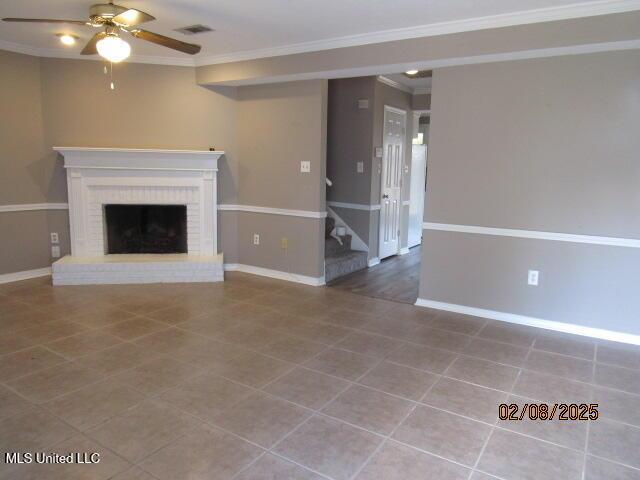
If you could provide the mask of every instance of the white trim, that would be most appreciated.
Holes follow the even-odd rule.
[[[327,207],[330,214],[334,218],[336,222],[336,226],[344,226],[348,234],[351,235],[351,248],[352,250],[368,252],[369,251],[369,247],[353,229],[349,226],[347,222],[342,219],[331,207]]]
[[[410,206],[410,200],[403,200],[402,202],[402,206]]]
[[[381,206],[380,204],[373,205],[350,203],[344,202],[330,201],[326,201],[327,205],[331,207],[339,208],[352,209],[358,210],[371,211],[380,210]]]
[[[408,86],[402,84],[387,77],[379,75],[377,79],[379,82],[391,87],[410,94],[414,95],[414,89]]]
[[[399,255],[404,255],[409,253],[409,248],[407,247],[401,247],[399,253]]]
[[[260,267],[243,264],[224,264],[224,271],[238,271],[251,274],[273,278],[288,281],[314,286],[320,286],[325,285],[324,276],[320,277],[315,277],[307,276]]]
[[[380,264],[380,260],[378,257],[375,257],[368,259],[368,267],[372,267],[377,265]]]
[[[277,215],[290,216],[321,219],[327,217],[327,212],[318,211],[298,210],[276,208],[257,206],[229,204],[221,204],[217,206],[219,211],[236,211],[271,214]]]
[[[640,0],[601,0],[601,1],[549,7],[532,10],[443,22],[424,25],[359,34],[288,45],[201,57],[195,59],[196,66],[200,66],[287,55],[402,40],[464,32],[562,20],[634,11],[640,9]],[[404,70],[417,67],[407,66]]]
[[[601,0],[567,5],[546,7],[538,9],[451,21],[351,35],[294,44],[213,55],[192,57],[188,56],[173,57],[163,56],[133,55],[126,61],[132,63],[146,63],[183,66],[202,66],[326,50],[448,34],[546,22],[635,11],[640,9],[640,0]],[[52,48],[41,48],[0,40],[0,49],[36,56],[80,59],[98,61],[100,57],[92,56],[83,56],[78,53]],[[419,65],[409,65],[397,71],[403,71],[409,68],[423,68]],[[394,73],[379,71],[376,73]]]
[[[32,204],[22,204],[4,205],[0,205],[0,212],[9,212],[30,211],[53,210],[68,210],[68,203],[36,203]]]
[[[466,233],[536,239],[601,245],[625,247],[636,248],[640,248],[640,239],[625,238],[617,237],[609,237],[574,234],[539,231],[473,226],[424,222],[422,226],[424,230],[431,230]]]
[[[418,298],[414,305],[424,307],[470,315],[511,323],[535,327],[590,337],[638,345],[640,345],[640,335],[625,333],[562,322],[547,320],[515,314],[484,309]]]
[[[8,283],[36,278],[51,275],[51,267],[45,267],[43,268],[30,270],[11,273],[4,274],[0,274],[0,284]]]

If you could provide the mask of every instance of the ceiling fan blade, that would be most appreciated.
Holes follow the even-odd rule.
[[[8,22],[36,23],[55,23],[66,24],[87,25],[88,21],[78,20],[54,19],[43,19],[21,18],[4,18],[1,20]]]
[[[133,36],[150,42],[192,55],[196,54],[201,51],[201,46],[184,42],[168,37],[141,29],[130,30],[130,32]]]
[[[136,9],[129,9],[113,17],[112,21],[117,24],[128,26],[135,26],[139,24],[155,20],[155,18],[151,15]]]
[[[85,46],[81,52],[81,55],[92,55],[98,53],[96,45],[98,41],[106,36],[106,32],[99,32],[94,35]]]

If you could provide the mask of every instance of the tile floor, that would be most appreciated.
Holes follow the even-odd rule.
[[[108,479],[125,480],[242,479],[303,479],[640,480],[640,347],[633,347],[425,309],[361,296],[331,288],[315,288],[233,273],[224,284],[51,287],[47,278],[0,286],[0,451],[100,452],[102,461],[93,465],[0,465],[1,479]],[[498,421],[498,404],[504,402],[599,403],[601,415],[595,422]]]

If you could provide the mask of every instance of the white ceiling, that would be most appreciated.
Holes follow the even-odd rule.
[[[203,45],[203,50],[195,59],[196,64],[212,63],[363,44],[444,33],[585,16],[640,9],[640,0],[586,0],[578,3],[574,0],[121,0],[121,4],[148,12],[158,19],[144,26],[149,30]],[[52,56],[66,56],[79,52],[83,44],[71,48],[62,46],[53,34],[61,32],[75,33],[86,42],[94,31],[89,27],[46,24],[11,24],[0,21],[0,48]],[[16,0],[0,2],[0,17],[35,17],[87,19],[89,6],[96,0]],[[192,59],[187,55],[132,38],[133,54],[140,60],[155,61],[171,63],[193,63]],[[186,36],[173,29],[199,23],[210,26],[217,31],[194,36]]]

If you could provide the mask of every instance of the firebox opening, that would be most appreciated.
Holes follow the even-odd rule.
[[[148,253],[152,254],[167,253],[187,253],[186,205],[127,205],[113,204],[104,206],[106,226],[107,254],[135,254]]]

